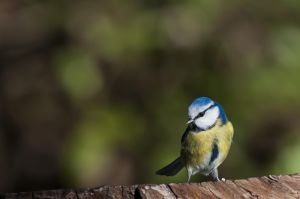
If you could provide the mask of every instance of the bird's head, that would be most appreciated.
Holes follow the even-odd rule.
[[[191,104],[188,109],[188,115],[189,119],[188,124],[191,125],[195,125],[198,129],[202,130],[206,130],[214,126],[218,120],[219,118],[222,123],[223,124],[227,122],[227,118],[225,113],[221,105],[207,97],[202,97],[195,99]]]

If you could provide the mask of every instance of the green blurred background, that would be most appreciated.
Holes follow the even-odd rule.
[[[180,139],[186,125],[188,104],[197,96],[209,96],[223,105],[235,128],[235,135],[230,154],[219,170],[221,177],[232,179],[271,174],[286,174],[300,171],[300,88],[300,4],[299,0],[257,1],[185,0],[133,0],[87,1],[72,0],[19,1],[1,0],[0,6],[0,192],[73,187],[91,187],[106,184],[127,184],[181,182],[186,181],[186,174],[184,170],[176,177],[155,176],[154,172],[178,156],[180,148]],[[198,175],[191,180],[196,182],[204,179]]]

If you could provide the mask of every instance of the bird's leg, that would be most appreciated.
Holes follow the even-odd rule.
[[[190,183],[191,175],[188,175],[188,181],[186,182]]]
[[[192,169],[189,168],[187,169],[188,173],[187,171],[188,175],[188,181],[187,182],[189,183],[192,175],[193,173]]]
[[[218,176],[218,172],[217,168],[214,168],[211,173],[212,178],[217,181],[221,181],[220,180]]]

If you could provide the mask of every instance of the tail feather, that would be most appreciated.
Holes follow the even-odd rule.
[[[157,171],[156,172],[157,175],[161,175],[172,176],[176,175],[184,166],[183,165],[180,157],[179,157],[168,165]]]

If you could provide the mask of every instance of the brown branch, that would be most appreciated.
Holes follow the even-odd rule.
[[[276,198],[280,199],[285,198],[300,198],[300,173],[292,175],[272,176],[273,175],[258,178],[254,178],[235,180],[229,180],[218,182],[186,183],[175,184],[143,185],[121,186],[103,186],[98,188],[77,190],[59,190],[28,192],[1,194],[0,199],[59,199],[63,198],[68,199],[96,199],[105,198],[128,199],[133,199],[140,198],[144,199],[175,198],[220,198],[224,199],[245,198]]]

